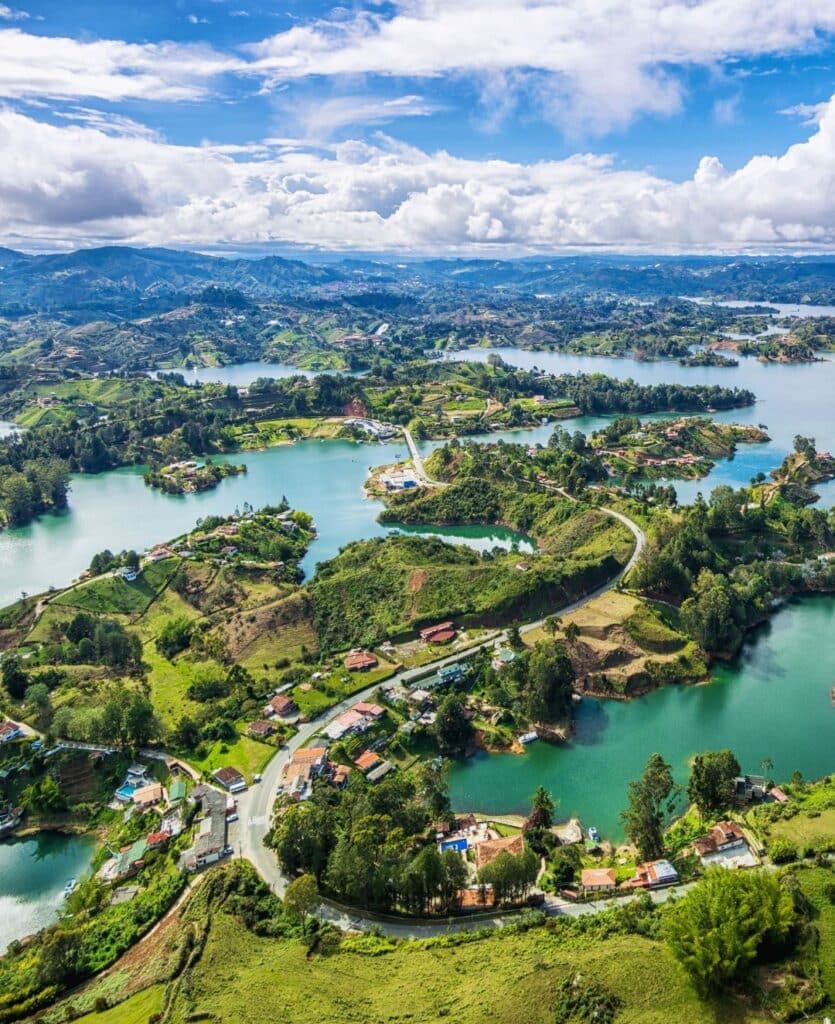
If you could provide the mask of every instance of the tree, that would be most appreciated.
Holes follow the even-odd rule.
[[[316,879],[312,874],[306,873],[291,881],[286,890],[283,903],[286,914],[301,925],[303,934],[305,932],[307,919],[315,910],[319,903],[319,892]]]
[[[707,752],[697,755],[694,759],[687,788],[688,799],[695,804],[702,818],[723,810],[732,804],[734,796],[734,779],[740,774],[740,765],[730,749],[725,749],[717,752]]]
[[[160,630],[155,642],[156,650],[169,660],[189,646],[193,628],[191,620],[185,616],[177,616],[166,620]]]
[[[775,875],[762,872],[741,872],[715,867],[708,870],[703,879],[667,912],[664,919],[663,934],[673,953],[688,973],[699,991],[705,995],[724,989],[737,980],[754,960],[765,943],[778,943],[785,938],[793,922],[794,912],[791,898]]]
[[[435,725],[435,734],[440,749],[443,753],[453,755],[461,754],[471,742],[474,732],[472,724],[468,715],[464,698],[456,693],[451,693],[445,697],[438,709]]]
[[[543,630],[553,639],[560,627],[562,621],[560,617],[555,615],[550,615],[543,621]]]
[[[179,721],[173,733],[172,738],[176,747],[187,750],[194,750],[199,744],[202,739],[200,729],[197,723],[192,717],[185,715]]]
[[[650,756],[642,776],[639,780],[630,782],[628,788],[629,806],[621,815],[629,839],[637,847],[639,856],[643,860],[658,859],[664,852],[663,836],[666,819],[674,811],[678,790],[673,780],[671,768],[657,752]]]
[[[433,819],[437,821],[444,820],[450,816],[451,810],[447,781],[447,765],[442,759],[438,758],[429,761],[420,763],[415,771],[418,792]]]
[[[576,622],[572,621],[567,624],[564,631],[565,642],[572,646],[578,639],[581,634],[580,626]]]
[[[15,656],[6,656],[2,662],[2,682],[9,695],[16,700],[24,699],[28,683],[28,677],[21,665],[20,659]]]
[[[523,687],[523,696],[527,717],[534,722],[552,722],[564,717],[570,712],[575,674],[570,660],[563,645],[554,642],[546,643],[539,642],[528,656],[526,668],[526,677]]]
[[[555,804],[551,794],[541,785],[537,787],[533,797],[531,813],[526,821],[526,829],[536,828],[547,829],[552,826]]]

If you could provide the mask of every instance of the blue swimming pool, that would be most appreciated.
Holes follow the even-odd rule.
[[[115,794],[117,798],[126,802],[131,801],[136,787],[126,784],[124,784],[117,789]]]
[[[453,839],[443,841],[440,845],[440,849],[442,853],[448,850],[454,850],[460,853],[462,853],[466,851],[468,847],[468,840],[464,837]]]

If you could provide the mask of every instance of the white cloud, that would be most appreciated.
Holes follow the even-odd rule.
[[[25,11],[13,9],[4,4],[0,4],[0,20],[14,21],[25,20],[29,19],[29,14]]]
[[[741,99],[741,94],[736,94],[732,96],[718,99],[713,103],[713,115],[716,122],[720,124],[727,125],[735,123],[737,119],[739,106]]]
[[[112,101],[133,98],[173,101],[198,99],[206,95],[212,79],[225,72],[241,69],[243,61],[217,53],[210,47],[198,44],[186,45],[167,42],[148,44],[130,44],[116,40],[80,41],[69,38],[40,36],[24,32],[17,28],[0,29],[0,95],[4,98],[66,98],[89,97]]]
[[[670,70],[712,66],[730,59],[813,49],[821,45],[820,33],[835,32],[835,5],[814,0],[772,0],[766,5],[748,0],[458,0],[401,0],[393,17],[367,12],[301,24],[249,47],[257,69],[272,85],[309,76],[369,75],[423,77],[463,73],[479,76],[513,71],[532,76],[532,84],[547,114],[574,129],[599,132],[627,124],[637,113],[669,114],[680,106],[682,86]]]
[[[675,183],[644,171],[618,170],[608,158],[589,154],[525,164],[502,160],[463,160],[443,151],[428,153],[380,135],[373,143],[350,141],[320,149],[260,144],[242,147],[180,147],[127,130],[120,135],[89,123],[54,126],[9,110],[0,111],[0,146],[5,158],[0,184],[0,242],[45,247],[112,241],[140,244],[227,245],[279,242],[327,247],[452,252],[557,251],[564,248],[604,247],[643,251],[832,248],[835,243],[835,96],[809,139],[775,156],[757,156],[736,171],[727,170],[716,157],[704,157],[690,180]]]
[[[187,15],[187,19],[192,25],[205,24],[209,24],[209,19],[199,16],[192,13]]]
[[[385,124],[402,117],[412,117],[427,116],[441,108],[418,95],[406,95],[388,99],[371,95],[347,95],[315,100],[300,100],[295,97],[288,97],[280,106],[284,125],[288,122],[299,130],[300,138],[310,143],[328,140],[340,129],[352,125],[373,126]]]
[[[803,124],[810,126],[818,125],[826,112],[829,108],[829,102],[821,102],[815,104],[801,103],[779,110],[778,113],[785,116],[797,117],[801,119]]]

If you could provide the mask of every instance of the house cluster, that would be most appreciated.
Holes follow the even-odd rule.
[[[581,871],[580,884],[580,892],[585,895],[597,893],[613,892],[617,889],[623,890],[638,889],[656,889],[676,884],[679,880],[679,874],[667,859],[660,859],[639,864],[633,877],[622,882],[618,886],[615,868],[586,868]]]
[[[390,424],[364,417],[347,417],[344,422],[345,426],[357,429],[369,435],[378,440],[386,440],[396,436],[398,432],[398,428]]]
[[[227,853],[227,824],[228,804],[227,797],[215,788],[201,783],[193,789],[189,797],[190,801],[199,805],[199,816],[193,845],[183,853],[180,866],[189,871],[193,871],[216,862]]]
[[[337,788],[342,788],[347,783],[351,770],[350,766],[331,762],[328,757],[328,748],[324,746],[302,748],[294,752],[283,772],[281,781],[277,789],[277,793],[298,801],[305,801],[312,795],[314,781],[321,778]]]
[[[354,759],[354,764],[370,783],[375,783],[379,781],[391,772],[395,770],[396,766],[383,758],[374,750],[369,748],[363,751],[359,756]]]
[[[525,849],[523,832],[519,832],[509,836],[502,836],[486,822],[477,820],[472,814],[456,818],[453,822],[439,822],[434,825],[436,842],[440,853],[451,851],[459,852],[475,874],[503,853],[517,855]],[[473,850],[474,858],[470,860],[467,853]]]
[[[365,702],[358,702],[332,721],[324,731],[324,735],[333,740],[338,740],[347,735],[358,735],[365,732],[380,721],[387,714],[382,706]]]
[[[714,825],[707,834],[696,839],[693,844],[693,849],[704,867],[717,865],[729,868],[755,867],[759,864],[758,859],[750,848],[742,829],[736,822],[725,820]]]
[[[162,785],[154,783],[138,788],[133,795],[140,795],[134,805],[139,810],[147,810],[153,807],[160,809],[160,821],[158,827],[123,847],[104,863],[98,874],[106,882],[129,877],[137,873],[142,867],[148,852],[165,848],[171,840],[183,831],[182,803],[186,796],[186,781],[178,776],[173,779],[168,788],[166,809],[161,808],[165,795]],[[155,791],[142,796],[142,789]],[[143,799],[148,800],[155,798],[153,803],[142,803]]]

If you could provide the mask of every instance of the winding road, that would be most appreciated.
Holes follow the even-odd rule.
[[[353,704],[370,698],[382,684],[378,681],[329,709],[327,717],[303,723],[287,745],[280,749],[265,768],[260,782],[238,796],[239,836],[237,854],[250,861],[275,894],[283,895],[289,880],[280,870],[275,854],[264,845],[264,838],[270,827],[272,809],[283,770],[295,752]],[[513,916],[498,914],[425,922],[407,921],[366,912],[357,908],[343,908],[325,900],[317,911],[317,916],[342,928],[359,930],[376,928],[393,937],[402,938],[428,937],[453,931],[501,925]],[[610,581],[576,601],[556,610],[552,614],[567,614],[614,587],[634,567],[646,544],[646,536],[639,525],[617,510],[602,507],[597,510],[616,519],[628,528],[635,538],[635,547],[627,564]],[[478,645],[419,667],[401,671],[383,682],[407,685],[435,672],[442,666],[470,657],[475,651],[506,639],[507,631],[500,631]],[[577,916],[598,912],[612,904],[608,901],[576,903],[548,896],[543,907],[547,913]],[[426,480],[424,470],[409,432],[405,431],[417,475]],[[672,893],[683,891],[686,887],[656,891],[650,895],[657,902],[664,902]],[[540,627],[545,619],[539,619],[520,628],[522,635]],[[551,488],[571,499],[561,488]],[[634,898],[627,895],[620,902]]]

